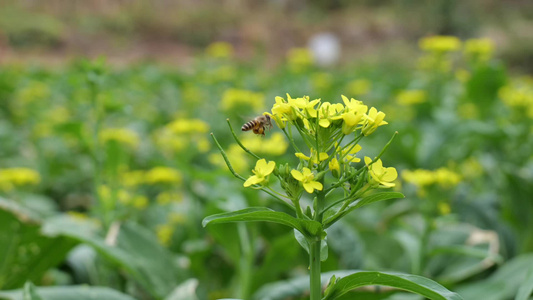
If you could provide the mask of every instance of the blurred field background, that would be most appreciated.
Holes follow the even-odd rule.
[[[409,61],[416,50],[416,40],[427,35],[453,35],[461,38],[489,37],[497,44],[498,55],[514,68],[532,70],[531,54],[533,49],[531,38],[532,3],[526,0],[477,0],[469,1],[447,0],[424,1],[410,0],[351,1],[298,0],[244,1],[240,0],[220,1],[51,1],[4,1],[0,2],[1,11],[0,20],[0,48],[2,61],[37,61],[44,64],[62,63],[74,57],[106,55],[110,62],[124,64],[146,60],[181,65],[189,63],[193,55],[214,41],[228,41],[234,46],[239,58],[248,59],[259,53],[276,62],[291,48],[307,45],[310,38],[319,32],[333,32],[343,44],[343,61],[384,58]]]
[[[201,227],[205,215],[260,205],[284,211],[264,195],[246,188],[230,174],[208,133],[214,132],[238,172],[247,178],[256,162],[235,143],[225,119],[236,129],[255,116],[271,109],[276,96],[310,97],[340,103],[342,94],[357,99],[386,113],[389,124],[365,141],[359,157],[378,152],[396,130],[400,133],[382,159],[400,173],[396,188],[407,198],[369,205],[328,229],[329,257],[323,264],[324,273],[339,270],[387,270],[427,276],[470,300],[529,300],[533,281],[533,4],[532,0],[336,1],[10,1],[0,0],[0,299],[245,299],[306,299],[307,256],[289,229],[275,224],[236,224]],[[237,133],[248,148],[268,159],[293,163],[297,160],[281,132],[275,127],[263,139],[249,132]],[[423,299],[394,290],[357,290],[341,299]]]

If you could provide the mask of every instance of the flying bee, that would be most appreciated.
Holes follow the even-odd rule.
[[[269,115],[261,115],[246,123],[241,127],[242,131],[246,131],[253,130],[254,133],[260,135],[265,135],[265,128],[270,129],[272,126],[271,119]]]

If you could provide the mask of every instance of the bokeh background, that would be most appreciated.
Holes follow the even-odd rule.
[[[249,149],[270,160],[295,164],[297,160],[280,130],[275,127],[262,138],[238,130],[243,123],[272,108],[275,96],[309,97],[340,103],[342,94],[385,112],[388,123],[363,142],[360,157],[377,154],[395,131],[400,132],[382,158],[386,166],[395,166],[400,174],[395,188],[407,197],[365,207],[328,229],[329,258],[323,264],[324,273],[339,270],[369,270],[394,271],[427,276],[468,299],[503,300],[509,299],[528,300],[533,284],[533,1],[521,0],[486,0],[272,1],[95,1],[0,1],[0,299],[86,299],[90,294],[99,299],[306,299],[307,255],[294,239],[293,231],[276,224],[233,224],[202,227],[201,220],[208,215],[257,205],[285,210],[257,191],[245,188],[232,176],[208,133],[214,132],[237,172],[247,178],[256,162],[235,143],[226,119]],[[341,299],[422,299],[393,289],[356,290]]]

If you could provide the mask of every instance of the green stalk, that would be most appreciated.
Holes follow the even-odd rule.
[[[245,299],[249,298],[250,294],[251,283],[253,262],[253,253],[252,244],[250,240],[250,236],[245,223],[239,223],[237,227],[238,229],[239,238],[241,245],[241,257],[239,263],[239,280],[240,284],[239,293],[239,298]]]
[[[320,256],[321,244],[321,240],[318,236],[317,238],[310,242],[310,276],[310,300],[320,300],[321,298],[322,287],[321,284],[321,265]]]

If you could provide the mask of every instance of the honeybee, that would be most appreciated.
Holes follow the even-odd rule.
[[[242,131],[246,131],[253,130],[254,133],[260,135],[265,135],[265,128],[270,129],[272,126],[271,119],[269,115],[261,115],[246,123],[241,127]]]

